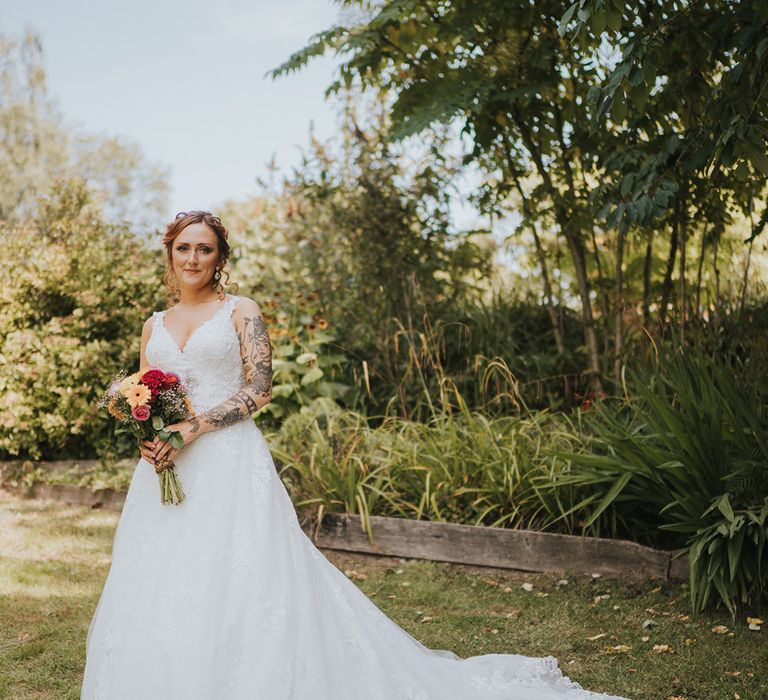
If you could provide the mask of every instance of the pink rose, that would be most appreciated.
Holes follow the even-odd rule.
[[[150,415],[150,409],[146,406],[137,406],[133,407],[131,412],[133,417],[137,420],[142,421],[149,419]]]

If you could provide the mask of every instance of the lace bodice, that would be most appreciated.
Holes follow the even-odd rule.
[[[244,384],[243,367],[237,334],[231,320],[232,312],[239,297],[227,294],[226,304],[193,332],[182,351],[165,326],[165,311],[154,312],[153,317],[151,335],[146,348],[146,358],[149,365],[177,373],[188,390],[191,402],[197,413],[209,410],[234,395]]]

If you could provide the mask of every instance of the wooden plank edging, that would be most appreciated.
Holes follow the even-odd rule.
[[[640,580],[651,578],[670,580],[688,580],[688,568],[686,559],[673,559],[674,552],[658,550],[629,541],[522,530],[517,530],[379,516],[370,516],[373,543],[369,538],[358,515],[326,514],[319,528],[309,528],[307,533],[317,546],[329,549],[359,553],[384,555],[544,573],[572,573],[595,574]],[[121,511],[127,491],[110,489],[92,490],[86,486],[38,483],[28,486],[12,486],[4,482],[4,475],[20,463],[0,462],[0,487],[23,497],[52,499],[64,503]],[[64,470],[64,463],[53,463],[51,471]]]
[[[376,516],[370,517],[374,543],[370,542],[359,516],[328,514],[313,539],[321,547],[356,552],[415,558],[535,572],[560,572],[596,574],[641,580],[651,578],[683,580],[687,578],[687,564],[675,562],[673,567],[672,552],[653,549],[631,541],[558,534],[525,530],[517,530]]]

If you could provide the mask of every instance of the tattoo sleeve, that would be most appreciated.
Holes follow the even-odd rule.
[[[197,417],[193,428],[194,432],[207,432],[229,426],[249,417],[260,408],[270,402],[272,381],[271,346],[269,337],[263,317],[259,314],[252,314],[244,319],[242,330],[238,329],[237,333],[240,344],[240,350],[244,370],[245,384],[237,393],[225,401]]]

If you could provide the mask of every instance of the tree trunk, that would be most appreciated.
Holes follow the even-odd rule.
[[[580,295],[582,303],[582,320],[592,376],[592,384],[595,391],[599,392],[603,391],[601,376],[600,355],[596,330],[591,304],[588,278],[586,268],[586,257],[583,242],[579,237],[572,233],[567,233],[566,238],[574,265]],[[561,222],[561,226],[568,226],[568,221]]]
[[[601,376],[600,352],[590,296],[590,287],[587,273],[586,254],[583,239],[573,228],[572,214],[552,180],[536,143],[533,139],[527,126],[519,114],[515,114],[515,120],[524,143],[534,161],[536,168],[553,203],[558,225],[566,240],[571,255],[582,305],[582,323],[590,368],[592,375],[591,380],[592,388],[597,392],[603,392]],[[565,163],[567,170],[570,164]]]
[[[744,272],[740,303],[740,308],[743,313],[746,303],[748,283],[748,279],[755,235],[755,225],[753,217],[753,198],[750,193],[749,213],[751,228],[751,233],[748,250],[747,261]]]
[[[662,288],[662,295],[659,312],[659,322],[661,334],[663,333],[666,321],[667,310],[672,288],[672,275],[674,268],[676,259],[678,243],[678,227],[679,223],[676,218],[673,224],[669,253]]]
[[[654,232],[650,230],[646,248],[643,271],[643,288],[642,311],[642,320],[644,328],[647,330],[650,324],[650,306],[651,284],[652,261],[653,251],[653,240]]]
[[[614,363],[614,381],[618,387],[621,381],[621,377],[623,354],[623,274],[623,264],[624,248],[626,233],[623,224],[620,224],[617,232],[615,262],[615,287],[614,306],[615,320]]]
[[[719,246],[721,231],[716,229],[714,232],[713,245],[713,270],[715,278],[715,287],[713,305],[717,311],[719,308],[720,296],[720,272],[718,264],[719,258]]]
[[[556,346],[559,354],[564,355],[565,349],[561,327],[554,307],[553,298],[546,257],[535,223],[532,219],[532,213],[530,204],[523,190],[518,177],[514,176],[515,185],[521,199],[523,211],[533,236],[537,257],[541,267],[545,306],[552,326]],[[512,156],[508,154],[509,159]]]
[[[558,326],[561,337],[565,338],[564,317],[564,307],[562,283],[558,281],[557,289],[558,311]],[[562,271],[562,252],[559,238],[556,238],[556,245],[555,253],[556,261],[556,271]]]
[[[556,346],[559,354],[564,356],[565,352],[565,348],[562,335],[560,331],[560,326],[553,302],[552,289],[549,277],[546,256],[535,226],[532,222],[529,227],[533,236],[537,255],[541,268],[544,291],[545,305],[552,327]]]
[[[750,239],[749,243],[747,261],[744,272],[741,294],[740,306],[742,312],[744,309],[746,304],[748,283],[748,278],[750,269],[751,259],[753,249],[754,239]]]
[[[701,238],[701,246],[698,263],[696,283],[695,304],[695,313],[700,316],[702,312],[701,305],[701,293],[703,274],[703,267],[707,244],[708,227],[705,224]]]
[[[610,341],[608,329],[610,321],[610,307],[608,291],[603,270],[601,258],[595,234],[595,230],[593,226],[590,232],[590,236],[593,248],[593,254],[598,274],[598,283],[600,290],[600,305],[605,331],[603,353],[603,363],[602,372],[604,376],[608,374],[609,343]]]
[[[687,228],[687,202],[684,198],[680,203],[679,207],[680,227],[680,265],[679,294],[680,298],[678,302],[679,306],[680,319],[679,323],[680,339],[681,343],[685,344],[686,332],[687,310],[687,278],[686,274]]]

